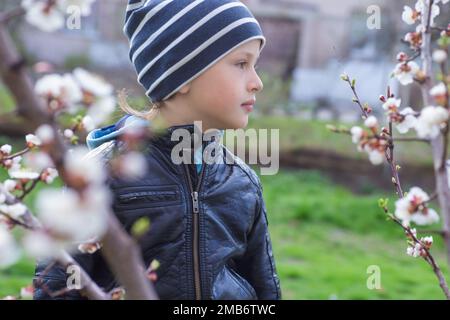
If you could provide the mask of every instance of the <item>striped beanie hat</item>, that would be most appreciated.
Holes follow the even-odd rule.
[[[152,102],[159,102],[168,99],[182,87],[198,76],[231,51],[243,43],[255,39],[261,39],[260,52],[263,48],[266,41],[259,24],[247,7],[239,1],[235,0],[129,0],[126,12],[124,31],[129,40],[130,46],[129,57],[136,70],[138,82],[145,88],[146,94]]]

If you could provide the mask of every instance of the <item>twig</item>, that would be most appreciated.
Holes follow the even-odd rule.
[[[9,11],[2,13],[0,13],[0,24],[5,24],[17,17],[24,15],[26,12],[24,8],[20,7],[15,7],[17,8],[14,8]]]
[[[398,172],[397,167],[394,160],[394,139],[392,136],[392,123],[393,122],[389,121],[389,132],[391,136],[389,140],[388,147],[388,149],[386,150],[386,158],[390,166],[392,175],[395,181],[394,183],[396,187],[397,191],[396,192],[401,199],[403,197],[403,193]],[[389,154],[387,151],[388,150],[389,150]]]
[[[30,152],[30,148],[26,147],[26,148],[16,153],[10,155],[6,157],[2,158],[2,160],[10,160],[14,158],[22,155],[28,152],[29,150]]]
[[[390,167],[393,179],[393,182],[396,188],[396,193],[400,199],[404,197],[404,196],[396,164],[394,158],[394,142],[397,140],[393,138],[392,121],[389,121],[389,131],[388,146],[385,151],[385,155]],[[450,300],[450,295],[449,291],[448,286],[444,277],[441,270],[429,251],[417,239],[408,228],[408,231],[416,242],[421,244],[425,250],[428,258],[424,259],[432,266],[433,271],[437,277],[439,282],[440,286],[444,292],[446,298]],[[349,84],[355,96],[359,100],[356,90],[349,80],[348,75],[346,79]],[[392,215],[390,215],[391,219],[400,225],[402,228],[406,230],[402,223],[396,218]],[[435,198],[438,194],[434,194],[426,201],[430,201]],[[390,90],[388,86],[388,92],[387,96],[390,97]],[[388,213],[388,209],[384,208],[385,212]],[[444,230],[444,235],[447,235],[446,230]],[[366,114],[364,109],[361,110]]]
[[[430,142],[430,140],[425,138],[407,137],[395,137],[395,141],[408,142],[424,142],[429,144]]]
[[[445,230],[437,229],[421,229],[417,230],[418,233],[422,233],[437,234],[445,238],[446,232]]]
[[[441,164],[441,170],[445,169],[448,150],[448,140],[450,120],[447,120],[446,125],[442,133],[443,135],[443,147],[444,149],[442,153]],[[440,63],[440,67],[444,84],[445,84],[446,89],[445,104],[443,107],[447,110],[449,110],[449,95],[447,79],[446,65],[446,61]]]
[[[421,48],[417,49],[413,55],[406,60],[406,62],[409,62],[414,60],[420,56],[421,54],[421,50],[419,49]]]
[[[414,241],[416,243],[420,244],[423,250],[425,251],[426,255],[427,256],[423,257],[432,267],[434,272],[438,278],[439,284],[443,291],[448,301],[449,299],[450,301],[450,294],[448,286],[440,268],[434,258],[429,251],[425,245],[423,245],[422,241],[418,240],[416,236],[414,234],[409,227],[405,227],[397,218],[391,215],[390,214],[390,218],[404,229]]]
[[[26,224],[26,223],[16,219],[12,217],[8,214],[4,212],[0,211],[0,215],[4,216],[5,217],[10,220],[13,224],[18,225],[26,229],[31,230],[33,229],[33,226]]]
[[[27,188],[24,187],[23,193],[17,198],[22,201],[26,195],[30,193],[35,187],[40,180],[40,177],[37,177],[39,178],[33,180],[32,185]]]
[[[354,84],[352,80],[351,81],[348,75],[344,75],[346,76],[341,79],[348,83],[354,95],[354,97],[353,102],[357,103],[361,110],[361,111],[366,119],[368,116],[368,114],[364,107],[361,103],[361,101],[356,91],[355,85]]]

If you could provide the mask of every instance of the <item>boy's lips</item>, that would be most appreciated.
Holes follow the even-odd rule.
[[[257,100],[253,99],[247,101],[242,104],[241,103],[241,107],[243,107],[247,112],[251,112],[253,109],[254,105],[256,101]]]
[[[244,104],[240,106],[242,107],[242,108],[248,112],[251,112],[252,111],[254,106],[252,105],[246,104],[246,105]]]

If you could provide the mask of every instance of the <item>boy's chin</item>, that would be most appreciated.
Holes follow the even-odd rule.
[[[224,121],[216,122],[216,127],[210,129],[226,130],[229,129],[243,129],[247,127],[248,123],[248,116],[244,116],[240,118],[231,119],[227,119],[227,121]]]
[[[247,127],[248,123],[248,116],[245,116],[240,119],[238,119],[232,123],[230,123],[227,129],[244,129]]]

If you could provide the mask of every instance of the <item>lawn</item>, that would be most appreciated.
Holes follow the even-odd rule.
[[[356,196],[341,186],[335,186],[317,171],[301,171],[293,172],[281,171],[278,175],[262,177],[275,258],[281,281],[281,285],[284,299],[440,299],[444,298],[432,269],[423,260],[415,259],[406,255],[406,242],[402,230],[391,221],[386,221],[385,216],[377,205],[377,199],[383,194],[379,192],[370,195]],[[367,288],[367,267],[377,265],[381,272],[381,288],[372,290]],[[436,238],[433,251],[445,274],[448,274],[442,241]]]
[[[443,297],[434,275],[429,266],[422,260],[411,258],[405,254],[406,244],[402,231],[394,224],[386,220],[381,210],[377,206],[377,200],[383,194],[379,192],[363,196],[356,196],[342,186],[333,185],[326,177],[315,171],[289,171],[281,170],[276,176],[261,176],[264,187],[264,195],[267,206],[270,232],[284,299],[439,299]],[[30,283],[33,273],[33,261],[23,259],[19,264],[0,273],[0,296],[17,293],[21,287]],[[367,267],[377,265],[381,271],[381,289],[369,290],[366,285],[368,276]],[[441,239],[436,239],[434,251],[446,275],[447,270]]]

